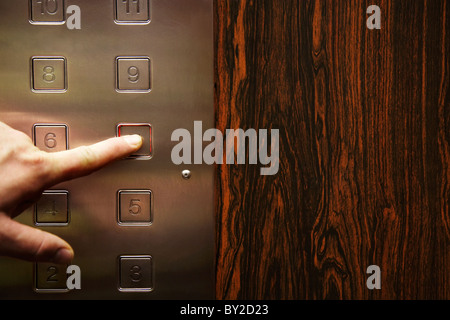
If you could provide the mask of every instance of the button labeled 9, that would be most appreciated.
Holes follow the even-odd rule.
[[[151,65],[149,57],[117,57],[116,60],[116,90],[119,92],[128,92],[143,93],[150,92],[151,88]]]

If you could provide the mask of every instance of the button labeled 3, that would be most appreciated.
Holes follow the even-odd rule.
[[[152,256],[119,256],[119,290],[123,292],[148,292],[153,290],[153,277]]]

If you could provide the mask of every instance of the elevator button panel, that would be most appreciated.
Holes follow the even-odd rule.
[[[170,138],[176,129],[191,129],[195,121],[202,121],[203,127],[214,128],[214,91],[213,0],[23,0],[1,2],[0,14],[2,41],[0,48],[0,121],[27,134],[38,149],[48,153],[61,152],[115,137],[136,134],[142,137],[142,147],[132,155],[86,177],[65,182],[47,188],[36,203],[16,218],[18,222],[55,234],[69,243],[76,252],[72,264],[79,267],[81,287],[68,287],[70,276],[67,266],[0,257],[0,275],[0,299],[214,299],[214,167],[206,164],[186,167],[174,163],[170,154],[176,143]],[[189,180],[181,172],[189,172]]]

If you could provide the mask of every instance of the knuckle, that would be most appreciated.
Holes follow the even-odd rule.
[[[48,158],[48,156],[45,152],[41,151],[36,148],[36,149],[30,152],[23,154],[21,158],[21,164],[26,170],[29,174],[29,179],[34,182],[32,183],[36,186],[40,185],[50,173],[52,168],[51,167],[52,165]]]
[[[24,165],[25,165],[35,171],[36,173],[45,174],[47,173],[47,156],[44,151],[36,150],[35,151],[28,153],[23,159]]]
[[[44,152],[37,149],[28,149],[21,150],[21,149],[14,151],[14,158],[24,167],[37,172],[45,169],[46,159],[46,155]]]

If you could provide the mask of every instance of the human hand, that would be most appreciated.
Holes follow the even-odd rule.
[[[93,172],[116,160],[126,157],[139,149],[142,144],[142,138],[136,135],[112,138],[93,145],[55,153],[47,153],[37,149],[27,135],[0,122],[0,255],[8,256],[31,261],[44,262],[53,262],[59,264],[69,264],[75,254],[69,244],[57,236],[32,227],[21,224],[13,219],[39,199],[43,191],[61,182],[88,175]]]

